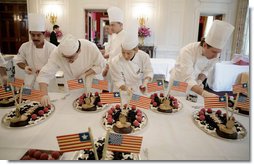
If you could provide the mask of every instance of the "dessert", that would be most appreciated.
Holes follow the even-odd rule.
[[[227,121],[226,114],[225,112],[223,115],[221,110],[219,110],[215,111],[210,108],[207,109],[203,108],[199,111],[195,111],[193,116],[194,120],[198,127],[207,133],[211,135],[216,137],[220,137],[228,139],[240,139],[244,138],[246,134],[246,130],[245,129],[240,123],[235,120],[234,116],[229,116]]]
[[[106,113],[103,117],[103,125],[106,130],[110,129],[111,130],[117,133],[123,134],[127,134],[132,133],[139,131],[145,127],[147,123],[147,118],[144,112],[143,112],[139,109],[136,108],[136,106],[129,107],[128,108],[126,103],[123,107],[122,109],[119,104],[116,105],[111,107]]]
[[[21,158],[20,160],[60,160],[62,156],[62,153],[58,151],[45,150],[33,149],[29,149]]]
[[[105,160],[140,160],[139,156],[138,154],[123,152],[118,152],[106,151],[106,156]],[[76,152],[74,159],[77,160],[95,160],[95,158],[94,153],[92,149],[88,150],[83,150]],[[95,141],[95,145],[97,152],[99,160],[102,160],[103,149],[105,140],[105,138],[99,138],[99,140]]]
[[[54,111],[54,106],[52,105],[48,105],[47,107],[43,107],[39,102],[33,101],[25,101],[15,109],[10,112],[3,117],[2,122],[4,125],[10,128],[11,127],[26,127],[34,125],[39,123],[43,121],[49,117]]]
[[[179,111],[182,107],[182,105],[178,99],[173,96],[169,96],[165,97],[163,93],[162,94],[161,92],[159,96],[157,93],[153,93],[155,94],[152,94],[150,98],[151,98],[151,109],[154,110],[164,113],[170,113]]]
[[[85,93],[83,94],[78,98],[74,101],[73,105],[76,110],[83,111],[92,111],[101,110],[103,108],[103,104],[100,101],[100,97],[98,92],[93,93],[95,94],[90,93],[88,94]]]

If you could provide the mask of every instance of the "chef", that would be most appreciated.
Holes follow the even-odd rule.
[[[207,77],[208,72],[212,69],[215,64],[219,59],[219,55],[226,44],[234,29],[232,25],[228,23],[223,21],[215,20],[212,25],[206,38],[199,42],[191,43],[186,46],[180,50],[180,53],[177,58],[175,66],[171,72],[171,78],[168,86],[172,86],[174,80],[188,83],[188,89],[204,97],[211,97],[216,95],[207,91],[203,89],[202,83]]]
[[[1,53],[0,54],[0,72],[1,80],[0,84],[7,85],[8,78],[6,70],[6,67],[7,61],[5,61],[5,60]]]
[[[121,53],[121,43],[122,43],[124,38],[125,32],[123,29],[123,23],[124,17],[123,12],[120,8],[116,7],[109,7],[107,11],[108,13],[110,25],[110,27],[112,31],[114,37],[112,39],[110,43],[110,45],[108,45],[109,49],[109,53],[104,55],[105,58],[108,58],[108,61],[111,61],[111,59]],[[109,65],[107,64],[102,74],[109,82],[109,90],[112,91],[113,86],[111,80],[110,74],[108,74],[109,70]]]
[[[45,31],[45,19],[44,15],[40,14],[31,13],[28,15],[29,25],[29,32],[31,39],[31,41],[26,42],[22,44],[15,59],[14,60],[19,67],[25,71],[25,75],[24,80],[25,86],[32,88],[39,89],[39,87],[37,83],[35,83],[36,78],[42,68],[47,62],[49,58],[50,55],[56,47],[56,46],[52,44],[46,40],[44,35]]]
[[[42,105],[48,105],[50,102],[49,98],[47,94],[47,88],[49,81],[54,78],[56,71],[60,70],[64,72],[64,76],[67,81],[80,78],[83,78],[85,81],[87,89],[91,87],[92,83],[93,75],[101,73],[105,62],[101,53],[95,44],[85,39],[76,39],[73,35],[67,34],[63,39],[58,46],[53,52],[50,57],[47,64],[43,67],[38,76],[37,80],[39,83],[41,91],[44,91],[46,94],[41,101]]]
[[[138,47],[138,30],[137,21],[134,23],[130,23],[123,41],[122,44],[122,51],[109,62],[110,73],[113,81],[114,87],[114,91],[119,91],[119,89],[123,91],[133,91],[134,93],[142,95],[145,91],[146,89],[147,83],[151,81],[153,77],[153,71],[149,55],[143,51],[139,50]]]

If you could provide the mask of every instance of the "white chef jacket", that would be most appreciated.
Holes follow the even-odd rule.
[[[1,53],[0,54],[0,67],[5,67],[7,63],[7,61],[5,61],[5,60]]]
[[[188,90],[189,90],[195,85],[199,85],[197,84],[198,76],[201,72],[202,73],[207,76],[209,71],[212,69],[216,62],[218,62],[219,58],[209,59],[202,55],[202,46],[200,46],[200,42],[194,42],[196,43],[191,43],[186,46],[180,50],[180,54],[178,56],[176,60],[175,67],[171,70],[170,75],[171,73],[170,83],[170,87],[175,79],[175,81],[187,82],[188,84]]]
[[[87,40],[83,39],[79,39],[79,40],[81,44],[80,49],[80,53],[79,53],[77,58],[73,63],[69,63],[62,55],[59,51],[59,47],[56,48],[52,54],[48,62],[42,69],[37,79],[38,82],[49,83],[50,80],[54,78],[55,73],[59,70],[62,70],[64,73],[65,80],[71,80],[80,78],[81,75],[90,69],[94,70],[96,74],[98,74],[102,72],[103,67],[105,63],[104,59],[101,53],[95,44]]]
[[[46,40],[44,40],[44,44],[42,49],[40,50],[35,50],[37,49],[33,42],[34,41],[30,41],[22,44],[15,59],[13,60],[17,63],[26,63],[34,70],[32,71],[41,70],[43,66],[47,63],[50,56],[50,55],[56,47],[56,46]],[[24,82],[26,87],[27,84],[28,86],[33,85],[32,88],[39,89],[38,84],[35,83],[36,75],[34,72],[32,75],[25,73]],[[38,54],[35,52],[39,51],[42,52]]]
[[[125,85],[130,88],[135,92],[133,93],[141,94],[139,87],[142,83],[142,79],[146,77],[150,77],[152,80],[153,76],[153,71],[149,55],[143,51],[139,50],[135,55],[133,59],[129,61],[125,60],[121,53],[120,54],[112,59],[112,61],[110,61],[109,66],[111,71],[110,72],[114,85],[114,91],[118,91],[120,86]]]
[[[122,52],[122,48],[121,45],[124,39],[125,33],[125,31],[123,30],[121,31],[117,34],[114,34],[114,35],[110,44],[109,55],[109,59],[108,59],[109,61],[114,57],[121,53]]]

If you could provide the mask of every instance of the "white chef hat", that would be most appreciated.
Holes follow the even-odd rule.
[[[42,14],[34,13],[30,13],[29,12],[28,17],[29,31],[40,31],[44,32],[46,30],[45,27],[45,16]]]
[[[118,22],[123,23],[123,18],[124,20],[123,16],[124,18],[123,12],[120,8],[116,7],[111,7],[109,8],[108,8],[107,12],[108,14],[110,23],[114,22]]]
[[[58,46],[58,51],[66,56],[72,56],[77,51],[79,47],[79,43],[78,39],[77,39],[73,36],[71,34],[67,34],[62,40]]]
[[[139,42],[138,41],[138,25],[137,20],[131,19],[133,20],[130,20],[127,24],[126,32],[124,38],[122,45],[122,48],[126,50],[131,50],[137,46]]]
[[[218,20],[215,20],[212,25],[206,37],[205,42],[211,46],[218,49],[223,49],[227,41],[232,33],[234,29],[234,26],[226,22]]]

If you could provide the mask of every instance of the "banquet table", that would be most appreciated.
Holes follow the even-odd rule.
[[[249,66],[244,65],[236,65],[234,64],[230,61],[221,61],[223,62],[216,63],[216,64],[209,74],[208,77],[208,81],[207,81],[210,88],[215,91],[232,91],[232,84],[233,86],[236,82],[237,78],[241,73],[245,72],[249,72]]]
[[[238,115],[234,115],[237,120],[246,128],[247,134],[245,138],[241,140],[227,140],[213,137],[205,133],[194,124],[192,116],[194,111],[203,106],[203,100],[200,96],[197,103],[189,102],[183,97],[177,97],[182,103],[183,109],[178,112],[171,114],[164,114],[148,110],[140,109],[148,116],[148,123],[144,129],[133,134],[139,136],[143,136],[143,140],[140,155],[142,160],[250,160],[250,136],[249,117]],[[106,132],[101,123],[102,117],[111,106],[108,107],[99,112],[81,112],[74,110],[72,104],[74,100],[82,94],[82,90],[76,90],[70,92],[69,96],[65,97],[61,97],[60,94],[50,93],[51,98],[57,98],[53,103],[55,107],[55,113],[45,121],[37,125],[26,128],[7,128],[1,125],[0,130],[0,159],[11,160],[17,160],[21,158],[28,149],[60,150],[55,136],[84,132],[88,131],[89,126],[92,130],[94,139],[105,136]],[[71,160],[75,154],[75,152],[64,153],[62,160]],[[1,108],[0,113],[0,119],[13,108]]]

